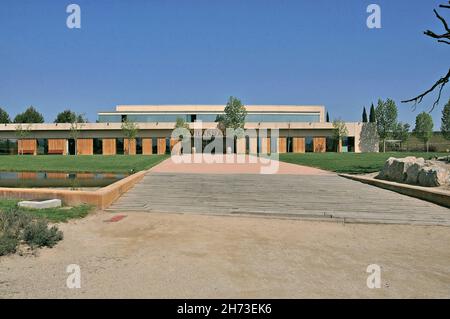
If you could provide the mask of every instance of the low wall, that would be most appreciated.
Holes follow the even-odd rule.
[[[89,204],[95,206],[99,209],[105,209],[113,202],[132,187],[143,178],[147,171],[141,171],[100,189],[93,191],[65,190],[37,188],[0,188],[0,198],[20,199],[29,200],[33,200],[58,199],[62,200],[64,204],[69,205]]]
[[[443,206],[450,208],[450,193],[442,190],[429,187],[425,187],[406,184],[402,184],[394,182],[376,179],[369,177],[353,175],[345,174],[338,174],[340,176],[364,183],[368,184],[393,191],[406,195],[424,200]]]

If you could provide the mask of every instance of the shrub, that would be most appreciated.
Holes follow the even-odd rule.
[[[55,226],[48,228],[47,222],[41,219],[33,221],[27,225],[24,229],[22,238],[27,244],[33,248],[38,247],[45,247],[43,246],[52,247],[59,241],[63,239],[63,233]]]
[[[30,215],[19,211],[15,209],[8,209],[4,211],[0,211],[0,232],[5,235],[9,235],[17,237],[19,236],[22,229],[28,224],[29,224],[32,219]]]
[[[16,248],[19,243],[18,237],[11,236],[10,234],[6,234],[4,233],[0,235],[0,256],[1,256],[9,254],[14,253],[16,252]]]
[[[32,248],[48,246],[46,247],[53,247],[58,241],[62,240],[63,236],[62,232],[55,226],[48,228],[48,223],[45,219],[39,218],[35,218],[29,214],[15,209],[8,209],[0,212],[0,256],[16,252],[17,247],[22,240]]]

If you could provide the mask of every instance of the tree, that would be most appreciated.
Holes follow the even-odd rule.
[[[182,117],[177,117],[176,121],[175,128],[184,128],[188,130],[190,130],[189,125],[185,120],[186,119],[180,118]]]
[[[413,131],[413,132],[416,137],[424,142],[426,147],[426,150],[428,153],[429,147],[428,143],[431,138],[433,134],[433,122],[432,118],[430,114],[426,112],[421,112],[423,113],[418,114],[416,118],[415,127]]]
[[[401,143],[403,143],[409,138],[410,132],[409,134],[410,126],[408,123],[404,123],[400,122],[398,123],[397,123],[394,129],[393,135],[394,139],[401,141]]]
[[[135,139],[139,129],[138,125],[134,122],[127,119],[122,123],[121,127],[122,131],[128,142],[128,147],[125,154],[129,155],[130,153],[130,149],[131,141]]]
[[[78,122],[79,119],[78,118],[73,122],[69,124],[71,124],[70,129],[70,137],[74,140],[75,144],[75,155],[78,155],[77,141],[81,132],[82,127],[84,126],[84,122]]]
[[[330,122],[329,114],[327,110],[326,115],[326,121],[327,123]]]
[[[442,111],[441,126],[441,130],[442,134],[446,139],[450,139],[450,97],[449,100],[445,106],[444,107]]]
[[[228,128],[237,129],[239,128],[244,129],[245,122],[245,118],[247,114],[246,108],[245,107],[240,100],[234,97],[230,97],[226,106],[224,110],[225,114],[216,116],[216,120],[219,124],[219,128],[223,131]]]
[[[375,112],[377,127],[377,131],[380,137],[383,141],[383,152],[385,152],[386,139],[391,136],[396,126],[398,113],[396,105],[394,101],[388,98],[385,103],[383,100],[379,99]]]
[[[363,107],[362,120],[363,123],[367,123],[368,121],[366,109],[367,108]]]
[[[62,112],[59,113],[54,121],[54,123],[71,123],[75,122],[75,121],[79,123],[83,123],[87,122],[83,114],[78,114],[78,115],[74,112],[71,111],[67,109]]]
[[[0,108],[0,123],[3,124],[10,123],[11,121],[8,113],[2,108]]]
[[[338,148],[337,151],[340,152],[342,151],[342,138],[346,136],[348,136],[348,130],[344,121],[343,121],[339,119],[333,121],[333,136],[335,140],[336,140],[338,144]]]
[[[31,134],[31,124],[29,124],[25,127],[22,126],[22,124],[20,124],[16,126],[15,130],[15,134],[17,137],[20,142]],[[19,148],[19,155],[23,155],[23,143]]]
[[[369,122],[371,123],[375,123],[376,121],[375,109],[373,103],[371,105],[369,116]]]
[[[17,123],[44,123],[44,119],[43,115],[36,110],[33,106],[30,106],[29,108],[22,113],[16,115],[15,119],[14,117],[14,122]]]
[[[414,102],[414,106],[422,101],[425,96],[431,93],[438,88],[438,95],[433,104],[430,110],[432,110],[439,104],[441,97],[443,89],[450,79],[450,69],[449,67],[447,74],[434,83],[431,88],[427,90],[423,93],[413,98],[407,100],[401,101],[404,103]],[[445,44],[450,45],[450,29],[448,24],[446,20],[434,9],[435,16],[443,25],[445,32],[440,34],[438,34],[430,30],[426,30],[424,33],[425,35],[437,40],[437,42]],[[441,8],[450,9],[450,0],[448,5],[443,4],[439,6]]]

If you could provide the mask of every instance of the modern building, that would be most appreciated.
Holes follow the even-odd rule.
[[[75,128],[68,123],[22,124],[0,124],[0,154],[75,154],[86,155],[101,154],[105,155],[122,154],[160,154],[169,153],[176,141],[170,138],[177,118],[183,118],[192,128],[201,121],[203,130],[217,128],[216,117],[224,112],[224,105],[118,105],[115,111],[98,112],[98,122],[80,124]],[[239,139],[234,146],[234,151],[238,153],[282,153],[291,152],[295,153],[336,151],[337,146],[333,138],[333,124],[325,121],[325,108],[321,106],[277,105],[248,105],[245,128],[255,130],[258,136]],[[369,123],[346,123],[349,135],[343,139],[342,152],[369,152],[378,150],[378,141],[373,126]],[[127,120],[137,123],[139,129],[136,139],[129,141],[124,136],[121,123]],[[270,130],[279,129],[279,136],[275,139],[271,138]],[[267,131],[267,135],[261,133]]]

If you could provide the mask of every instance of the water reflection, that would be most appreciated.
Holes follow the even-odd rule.
[[[0,187],[20,187],[29,188],[58,187],[68,188],[103,187],[113,183],[127,176],[127,174],[107,173],[83,173],[61,172],[0,172]]]

